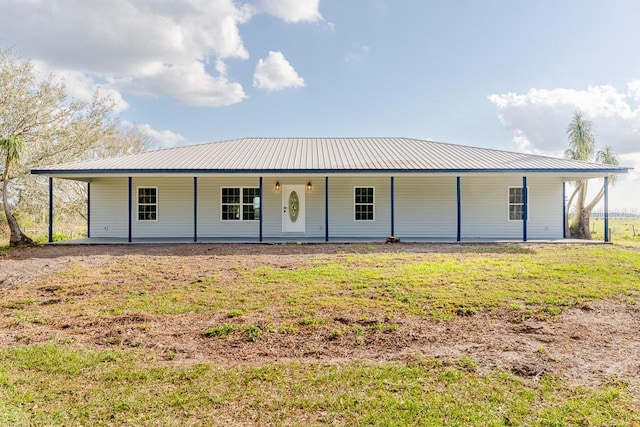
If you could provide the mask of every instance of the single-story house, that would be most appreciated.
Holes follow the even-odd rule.
[[[55,201],[52,182],[53,178],[85,181],[88,185],[88,232],[90,240],[133,242],[166,240],[203,242],[226,241],[266,242],[291,241],[381,241],[392,235],[404,241],[452,241],[561,239],[565,237],[566,183],[580,179],[603,178],[607,188],[608,176],[628,172],[629,168],[512,152],[414,139],[377,137],[373,138],[247,138],[166,149],[110,158],[55,165],[34,169],[32,173],[48,176],[50,191],[50,235]]]

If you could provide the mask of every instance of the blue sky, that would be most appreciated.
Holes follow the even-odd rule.
[[[521,0],[450,1],[408,0],[112,0],[107,3],[96,0],[0,0],[0,16],[6,17],[0,29],[0,42],[36,63],[39,69],[63,76],[73,96],[86,99],[96,88],[117,100],[120,119],[139,127],[160,147],[249,136],[404,136],[516,151],[559,156],[567,146],[565,130],[574,110],[581,110],[596,126],[598,144],[613,146],[623,164],[637,169],[623,178],[612,192],[612,207],[640,209],[640,30],[640,2],[634,0],[582,1]]]

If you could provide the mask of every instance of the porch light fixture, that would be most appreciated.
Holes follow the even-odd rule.
[[[307,190],[310,191],[312,190],[312,185],[311,181],[308,181],[307,186]]]
[[[276,191],[280,191],[281,187],[280,183],[278,182],[280,181],[276,181],[275,185],[275,189]]]

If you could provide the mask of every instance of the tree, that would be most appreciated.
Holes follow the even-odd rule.
[[[564,153],[566,158],[587,162],[594,161],[604,164],[618,165],[618,159],[611,146],[605,146],[603,150],[596,152],[596,142],[593,123],[585,119],[582,112],[576,111],[566,131],[569,141],[569,147]],[[575,188],[568,201],[566,221],[571,238],[591,239],[591,234],[589,226],[589,219],[594,208],[604,195],[604,184],[592,201],[587,203],[588,179],[574,182]],[[575,198],[574,214],[569,224],[569,211]],[[611,184],[615,183],[615,174],[608,177]]]
[[[42,179],[28,174],[31,167],[102,156],[120,141],[117,121],[113,114],[113,101],[96,93],[90,102],[80,102],[69,98],[64,83],[55,81],[53,74],[39,80],[32,62],[18,60],[12,50],[0,48],[0,153],[4,161],[0,163],[0,175],[2,179],[2,198],[3,208],[11,234],[10,245],[14,246],[31,243],[20,228],[13,213],[22,203],[41,204],[42,198],[36,196],[36,183],[42,184]]]
[[[9,178],[9,172],[13,166],[19,162],[24,150],[24,137],[19,134],[0,139],[0,152],[4,160],[4,169],[2,177],[2,201],[4,213],[11,232],[10,239],[10,246],[31,245],[34,243],[30,238],[23,234],[15,217],[11,212],[9,208],[7,193]]]

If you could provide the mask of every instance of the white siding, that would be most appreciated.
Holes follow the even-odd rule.
[[[259,220],[245,221],[222,221],[221,216],[221,187],[259,187],[259,177],[198,177],[198,237],[235,237],[251,239],[255,238],[257,242],[259,235]]]
[[[523,233],[523,221],[508,221],[508,186],[522,187],[522,175],[504,175],[461,177],[462,228],[461,226],[462,241],[466,238],[522,239]],[[527,226],[528,239],[551,238],[562,238],[562,184],[560,178],[531,175],[527,177],[527,184],[529,196],[528,203],[529,212]]]
[[[435,176],[419,177],[408,177],[398,176],[394,178],[395,220],[395,235],[404,241],[409,241],[413,238],[423,238],[427,237],[455,239],[457,234],[457,199],[456,176],[439,177]]]
[[[193,177],[185,177],[157,178],[151,177],[134,177],[132,181],[133,200],[132,209],[132,238],[170,237],[182,237],[193,236],[193,221],[194,217],[193,210]],[[137,187],[157,187],[157,221],[138,221]]]
[[[90,192],[90,236],[98,238],[106,237],[109,238],[127,238],[128,234],[128,182],[127,178],[100,178],[91,181]]]
[[[273,178],[275,177],[264,178],[264,193],[263,234],[265,238],[287,238],[306,237],[323,238],[325,234],[324,228],[325,220],[325,178],[320,176],[308,177],[303,177],[287,176],[280,178]],[[305,233],[282,233],[282,189],[276,191],[275,187],[276,181],[283,185],[302,185],[306,186],[308,182],[312,182],[312,190],[305,190]]]
[[[329,177],[329,205],[330,209],[329,220],[329,229],[330,237],[367,237],[379,239],[384,239],[391,234],[390,205],[390,176],[351,176],[349,177]],[[354,187],[374,187],[374,221],[355,221],[354,216]]]
[[[431,175],[421,177],[395,175],[395,234],[404,241],[415,239],[455,239],[457,231],[456,177]],[[329,239],[367,238],[382,240],[391,234],[390,176],[341,175],[329,177]],[[285,176],[281,177],[265,177],[263,181],[263,236],[265,240],[272,238],[302,239],[307,238],[323,239],[325,234],[325,176]],[[179,237],[189,239],[193,237],[193,177],[133,177],[132,238],[157,237]],[[521,240],[522,236],[522,221],[508,221],[508,186],[522,186],[522,176],[513,174],[461,175],[461,240],[476,238]],[[231,237],[259,240],[259,221],[221,221],[221,187],[259,187],[259,177],[204,176],[198,178],[198,238]],[[127,238],[128,233],[128,178],[98,178],[91,181],[91,237]],[[562,182],[560,177],[530,174],[527,178],[529,194],[528,239],[551,239],[562,238]],[[306,192],[306,233],[282,233],[282,191],[274,189],[277,180],[281,185],[290,184],[306,185],[311,180],[313,189]],[[137,221],[136,188],[140,186],[153,186],[158,188],[158,221]],[[354,188],[358,186],[375,188],[375,221],[354,221]]]

